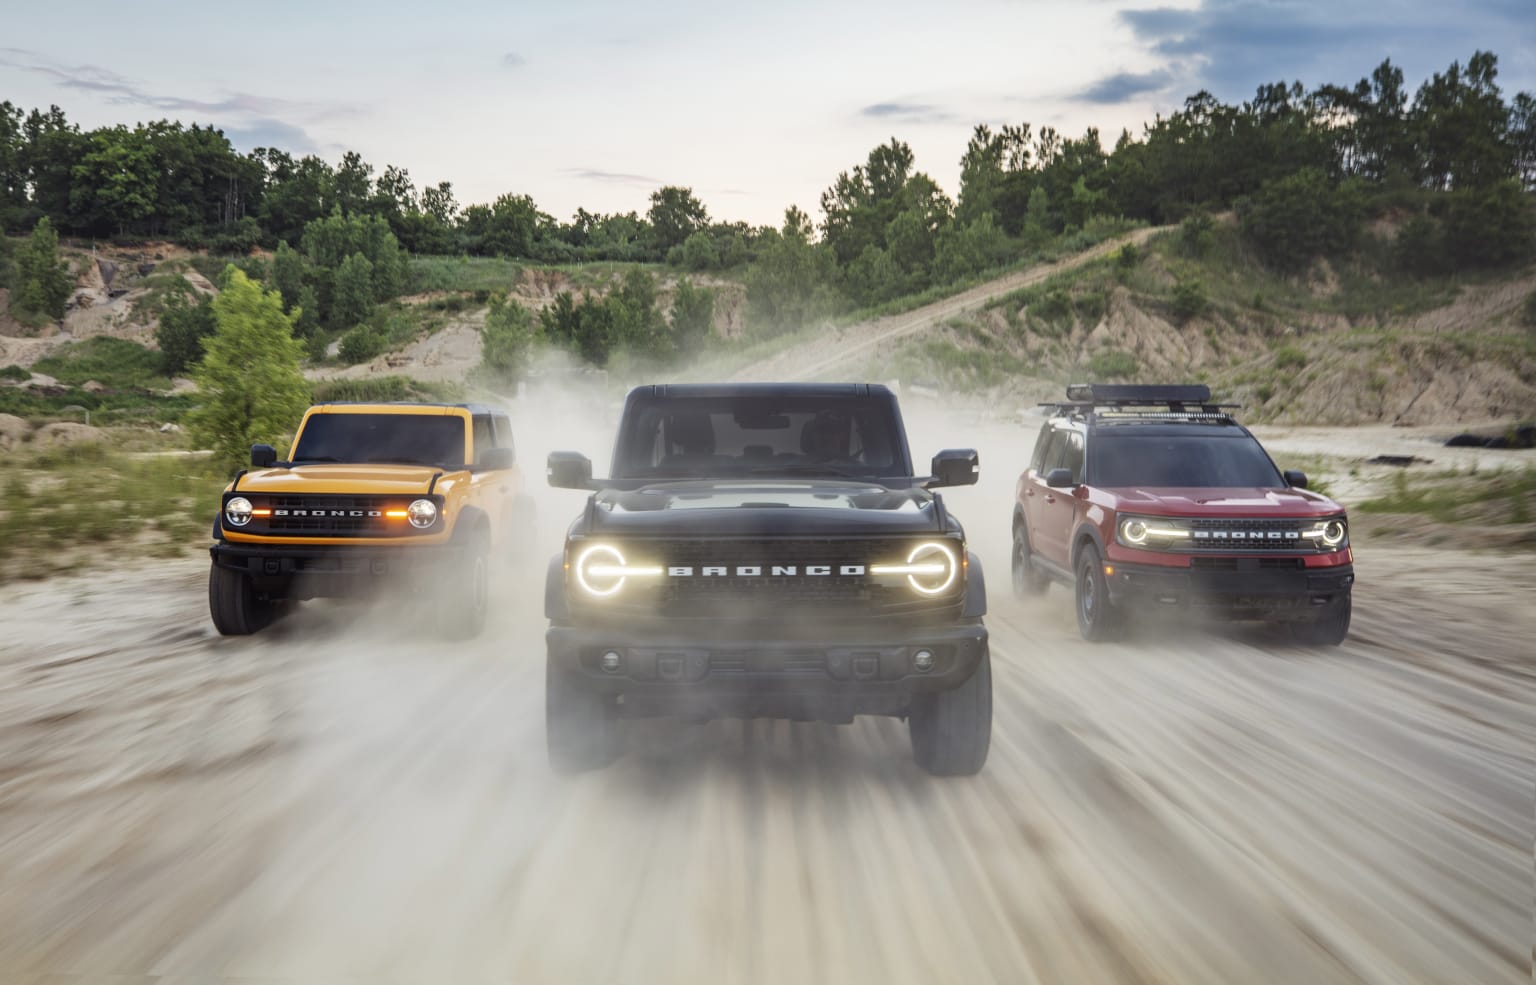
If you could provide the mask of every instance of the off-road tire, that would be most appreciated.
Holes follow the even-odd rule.
[[[974,775],[982,769],[988,756],[992,718],[992,687],[989,652],[984,652],[976,670],[967,681],[955,689],[919,695],[915,699],[907,717],[915,762],[928,773],[939,776]]]
[[[1111,604],[1103,572],[1102,560],[1096,546],[1089,544],[1082,548],[1076,566],[1075,593],[1075,606],[1080,634],[1087,641],[1106,641],[1116,639],[1120,634],[1122,626],[1122,613]]]
[[[489,546],[483,536],[473,536],[467,539],[454,563],[456,568],[448,581],[450,595],[444,601],[441,611],[443,635],[454,640],[467,640],[476,638],[483,632],[489,607],[489,589],[490,573]]]
[[[1033,554],[1026,530],[1022,523],[1015,523],[1013,530],[1013,536],[1011,560],[1011,575],[1014,596],[1021,599],[1040,596],[1046,593],[1050,586],[1050,577],[1035,567],[1032,561]]]
[[[1328,607],[1327,611],[1319,618],[1313,620],[1293,622],[1289,624],[1292,637],[1297,644],[1304,646],[1338,646],[1347,637],[1350,624],[1352,607],[1350,594],[1346,593]]]
[[[210,567],[208,590],[210,615],[217,631],[224,636],[251,635],[271,625],[281,613],[281,603],[260,597],[255,591],[249,575],[212,563]]]
[[[546,658],[546,745],[550,765],[557,773],[568,774],[598,769],[610,764],[615,757],[617,739],[617,708],[612,697],[576,687],[566,670],[558,666],[554,659]]]

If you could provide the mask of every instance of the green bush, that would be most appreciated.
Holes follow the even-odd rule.
[[[1363,197],[1354,182],[1335,183],[1325,172],[1315,168],[1305,168],[1287,177],[1266,183],[1255,195],[1238,203],[1240,226],[1245,236],[1271,265],[1283,271],[1299,271],[1319,256],[1336,253],[1351,246],[1358,234],[1363,215]]]
[[[1402,226],[1392,246],[1392,260],[1397,267],[1410,274],[1425,276],[1444,273],[1448,266],[1444,250],[1444,237],[1440,224],[1428,215],[1419,214],[1415,216]]]
[[[1215,237],[1214,233],[1215,225],[1212,216],[1201,208],[1190,213],[1181,223],[1178,236],[1179,250],[1188,257],[1197,258],[1205,256],[1214,244]]]
[[[27,370],[16,364],[10,364],[0,369],[0,380],[7,380],[19,382],[29,380],[32,374]]]
[[[1132,377],[1140,367],[1140,362],[1135,355],[1124,350],[1111,348],[1099,351],[1092,356],[1089,363],[1089,370],[1096,380],[1103,380]]]
[[[1274,363],[1277,368],[1283,370],[1304,368],[1308,362],[1308,356],[1299,348],[1292,345],[1285,345],[1276,350],[1274,354]]]
[[[369,361],[386,351],[388,340],[387,334],[374,322],[368,322],[354,327],[342,335],[338,351],[339,359],[348,364],[355,364]]]
[[[1107,298],[1103,291],[1097,290],[1089,290],[1076,295],[1073,300],[1074,308],[1078,316],[1085,324],[1093,325],[1098,323],[1107,309]]]
[[[1209,305],[1209,298],[1202,283],[1196,278],[1181,278],[1174,285],[1170,300],[1170,308],[1176,319],[1182,323],[1203,313]]]

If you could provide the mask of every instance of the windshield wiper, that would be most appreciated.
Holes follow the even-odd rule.
[[[342,463],[341,459],[329,456],[306,456],[299,458],[295,458],[290,461],[295,465],[313,463]]]

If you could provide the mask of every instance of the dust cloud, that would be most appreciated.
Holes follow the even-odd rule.
[[[982,482],[943,493],[988,572],[996,700],[991,759],[977,778],[935,780],[912,763],[903,723],[866,717],[849,727],[767,721],[624,723],[625,754],[607,770],[566,778],[547,769],[543,738],[543,574],[585,494],[545,486],[543,460],[550,449],[580,450],[606,475],[620,404],[610,392],[528,391],[512,405],[520,460],[539,514],[535,543],[497,571],[491,625],[471,644],[442,642],[424,615],[435,600],[309,603],[258,638],[219,639],[205,614],[205,560],[158,562],[0,590],[0,981],[206,980],[573,983],[1290,982],[1512,982],[1529,980],[1535,674],[1529,657],[1531,557],[1360,546],[1356,632],[1339,650],[1300,650],[1264,628],[1153,626],[1123,645],[1081,643],[1064,590],[1024,603],[1010,597],[1006,560],[1011,486],[1034,438],[999,409],[952,410],[925,398],[902,398],[918,468],[942,447],[978,447]]]

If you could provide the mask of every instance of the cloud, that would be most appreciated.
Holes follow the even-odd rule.
[[[1073,97],[1080,101],[1100,104],[1112,104],[1121,103],[1140,95],[1161,90],[1168,86],[1175,79],[1170,71],[1165,69],[1142,73],[1118,73],[1102,78]]]
[[[504,68],[515,69],[525,66],[528,62],[526,57],[516,52],[507,52],[500,58],[500,63]]]
[[[613,172],[588,168],[569,168],[564,170],[564,174],[583,180],[615,184],[640,185],[651,187],[658,187],[665,183],[647,176],[634,174]]]
[[[1507,90],[1529,89],[1536,80],[1528,53],[1536,44],[1536,31],[1531,27],[1530,0],[1464,0],[1450,17],[1440,0],[1382,0],[1370,5],[1345,5],[1333,0],[1202,0],[1193,8],[1154,7],[1121,11],[1118,16],[1147,51],[1167,59],[1171,85],[1182,85],[1189,91],[1204,87],[1225,99],[1247,98],[1261,84],[1296,78],[1311,88],[1325,83],[1348,84],[1368,74],[1383,59],[1390,58],[1413,80],[1444,69],[1453,60],[1463,61],[1479,48],[1501,54],[1502,82]],[[1114,76],[1089,88],[1084,97],[1120,76]]]
[[[317,154],[321,152],[320,146],[302,127],[276,119],[257,119],[242,125],[222,128],[225,135],[238,151],[248,153],[259,147],[276,148],[294,154]]]
[[[862,107],[857,115],[865,118],[918,124],[951,122],[955,116],[948,111],[930,104],[897,102],[882,102]]]
[[[202,99],[158,94],[141,87],[130,79],[108,69],[92,65],[64,65],[33,51],[14,48],[0,48],[0,64],[52,79],[60,87],[101,94],[112,104],[146,106],[167,112],[184,112],[201,114],[207,117],[236,117],[255,122],[280,114],[317,120],[360,115],[363,109],[352,104],[337,102],[307,102],[236,92],[214,99]]]

